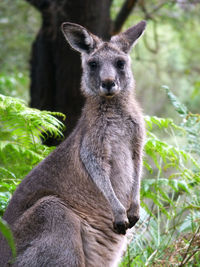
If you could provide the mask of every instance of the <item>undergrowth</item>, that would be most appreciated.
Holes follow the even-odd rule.
[[[164,87],[171,103],[175,109],[181,120],[180,124],[175,124],[172,119],[152,117],[146,116],[147,134],[144,163],[145,169],[144,177],[141,187],[141,219],[134,229],[131,231],[128,249],[120,266],[140,267],[147,266],[200,266],[200,182],[200,114],[192,114],[188,110],[175,96],[167,87]]]
[[[171,119],[145,116],[147,128],[144,163],[145,169],[141,186],[141,218],[139,222],[129,233],[129,243],[127,251],[120,265],[124,266],[199,266],[200,258],[200,227],[200,194],[200,115],[191,113],[178,100],[166,86],[166,92],[172,104],[180,117],[181,121],[178,125]],[[52,115],[62,116],[62,114],[28,108],[22,100],[6,96],[0,95],[0,200],[0,212],[3,213],[12,194],[19,183],[28,172],[51,152],[53,148],[46,147],[41,141],[41,137],[50,136],[62,138],[63,124]],[[15,248],[11,233],[6,223],[0,218],[0,229],[6,237],[15,256]]]
[[[2,215],[11,197],[17,186],[26,174],[28,174],[31,169],[47,156],[55,147],[49,147],[42,144],[42,138],[43,140],[47,137],[63,138],[64,125],[55,117],[60,117],[64,118],[63,114],[56,112],[42,111],[30,108],[26,106],[25,102],[19,99],[0,94],[0,215]],[[0,230],[7,240],[12,250],[13,256],[14,258],[16,254],[16,250],[12,234],[6,222],[0,217]],[[0,84],[2,85],[2,80]]]
[[[63,117],[65,115],[58,113],[38,110],[27,107],[23,101],[19,99],[2,95],[0,93],[0,215],[3,212],[13,192],[15,191],[16,187],[22,179],[31,169],[48,155],[52,151],[53,147],[48,147],[42,144],[41,137],[44,139],[47,135],[52,137],[59,138],[63,137],[62,131],[64,126],[54,115]]]

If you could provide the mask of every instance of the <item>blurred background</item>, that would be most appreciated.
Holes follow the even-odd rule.
[[[1,0],[0,5],[0,45],[1,49],[0,58],[0,93],[13,96],[17,96],[24,99],[34,107],[45,109],[67,112],[61,99],[56,99],[62,96],[69,98],[70,94],[62,93],[54,94],[50,91],[64,91],[71,90],[67,87],[78,87],[78,83],[74,82],[68,84],[65,80],[61,85],[54,81],[54,88],[46,88],[49,84],[41,76],[47,74],[48,65],[53,64],[61,71],[66,72],[67,65],[72,64],[69,59],[64,63],[60,61],[61,66],[57,66],[56,57],[59,52],[66,57],[66,52],[62,50],[58,39],[62,39],[59,27],[62,21],[70,21],[81,23],[97,34],[106,37],[121,30],[125,29],[143,19],[149,21],[145,34],[132,52],[133,68],[137,86],[137,95],[142,103],[145,114],[164,116],[173,116],[173,111],[168,104],[165,95],[161,89],[161,85],[167,85],[193,113],[198,112],[200,101],[200,22],[200,5],[198,0],[175,0],[169,1],[141,0],[135,1],[113,0],[88,2],[84,4],[76,3],[72,1],[49,1]],[[51,49],[46,60],[41,57],[42,52]],[[32,45],[34,40],[38,50],[31,56],[33,50]],[[66,74],[53,79],[66,79]],[[48,96],[46,100],[41,99],[51,93],[53,100]],[[30,93],[31,78],[32,76],[32,88],[35,92]],[[39,74],[30,73],[38,71],[34,69],[41,68]],[[104,24],[107,29],[102,29],[99,24]],[[80,75],[78,70],[74,70],[75,74]],[[70,73],[70,80],[75,75]],[[54,68],[54,76],[58,75]],[[45,88],[38,89],[39,85]],[[43,60],[47,61],[44,63],[39,63]],[[69,49],[63,41],[64,46]],[[36,92],[39,98],[35,97]],[[32,58],[32,68],[30,62]],[[45,93],[46,89],[50,93]]]

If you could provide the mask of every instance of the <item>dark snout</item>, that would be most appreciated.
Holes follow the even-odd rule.
[[[111,91],[114,86],[115,88],[115,82],[112,80],[105,80],[104,82],[103,80],[101,87],[102,85],[102,89],[103,88],[109,92]]]
[[[101,93],[106,96],[113,96],[117,91],[117,86],[115,80],[111,79],[106,79],[102,81],[101,84]]]

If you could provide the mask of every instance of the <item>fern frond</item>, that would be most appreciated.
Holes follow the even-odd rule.
[[[55,116],[65,118],[65,116],[58,112],[41,111],[27,107],[24,101],[12,97],[6,96],[0,94],[0,192],[6,192],[11,193],[15,190],[16,186],[19,182],[31,169],[48,155],[54,148],[50,148],[42,144],[41,137],[45,137],[49,136],[62,139],[64,126]],[[4,200],[6,195],[4,194]]]

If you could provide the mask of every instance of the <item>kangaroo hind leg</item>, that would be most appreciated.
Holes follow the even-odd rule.
[[[66,266],[71,267],[85,267],[85,262],[82,246],[82,241],[80,231],[80,222],[77,216],[68,208],[64,204],[59,198],[53,196],[49,196],[41,199],[21,216],[14,228],[14,234],[17,246],[18,256],[13,266],[22,267],[40,267],[44,266],[53,267],[53,266],[62,267]]]

